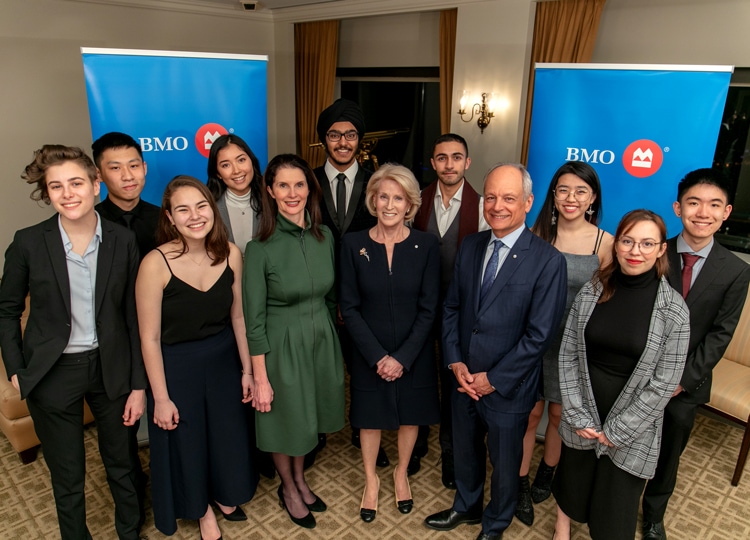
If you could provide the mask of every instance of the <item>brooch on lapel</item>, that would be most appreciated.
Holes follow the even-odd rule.
[[[364,256],[367,260],[369,262],[370,260],[369,255],[367,252],[366,248],[362,247],[359,252],[360,256]]]

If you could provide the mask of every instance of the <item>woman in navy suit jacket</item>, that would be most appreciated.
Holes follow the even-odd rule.
[[[379,220],[373,229],[350,233],[343,237],[341,254],[340,305],[342,316],[355,345],[352,358],[350,420],[353,427],[361,428],[361,444],[366,480],[360,511],[361,519],[369,523],[376,517],[379,483],[375,468],[382,429],[397,429],[399,461],[394,470],[395,496],[398,510],[405,514],[411,511],[413,504],[407,477],[407,467],[420,425],[439,423],[437,380],[432,333],[438,304],[439,286],[439,246],[435,235],[407,228],[421,204],[418,184],[412,173],[403,166],[385,164],[373,175],[367,185],[366,199],[367,209]]]
[[[689,338],[689,313],[683,299],[667,282],[666,229],[662,218],[648,210],[634,210],[624,216],[616,231],[612,262],[596,272],[593,279],[582,288],[575,300],[566,325],[559,357],[559,368],[562,402],[560,434],[564,443],[552,490],[558,504],[555,540],[567,540],[570,536],[570,519],[588,523],[592,539],[623,540],[634,538],[640,497],[648,478],[653,477],[657,462],[664,409],[680,381],[686,358]]]

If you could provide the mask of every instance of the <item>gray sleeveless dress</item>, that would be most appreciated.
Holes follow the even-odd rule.
[[[590,281],[594,273],[599,268],[599,259],[597,253],[605,231],[599,229],[592,254],[588,255],[582,255],[563,253],[567,266],[567,295],[565,311],[561,325],[551,345],[544,355],[542,372],[543,382],[543,399],[555,403],[561,403],[561,397],[558,367],[558,356],[561,345],[563,333],[570,309],[577,294],[586,282]]]

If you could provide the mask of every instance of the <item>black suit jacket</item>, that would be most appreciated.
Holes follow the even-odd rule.
[[[713,246],[685,301],[690,311],[690,341],[687,359],[680,384],[685,389],[681,398],[690,402],[700,404],[709,402],[713,368],[722,357],[735,331],[747,296],[750,279],[750,266],[715,241]],[[670,264],[669,279],[671,286],[682,294],[681,257],[677,252],[677,237],[668,240],[667,252]]]
[[[333,232],[335,243],[335,257],[338,262],[341,243],[341,238],[345,233],[358,231],[371,228],[377,223],[377,219],[371,215],[365,204],[367,184],[373,173],[359,165],[354,181],[353,188],[347,210],[344,225],[340,226],[337,221],[337,216],[335,207],[334,196],[331,191],[330,183],[323,167],[316,168],[314,172],[323,192],[323,203],[321,207],[322,215],[322,222]]]
[[[0,345],[8,377],[18,375],[22,398],[26,397],[53,366],[67,346],[71,331],[70,286],[64,248],[56,215],[44,222],[17,232],[6,253],[4,271],[0,285]],[[95,289],[95,316],[102,374],[107,395],[112,399],[128,393],[133,389],[146,389],[147,380],[141,352],[137,321],[134,290],[139,260],[138,248],[134,234],[123,227],[101,218],[102,240],[99,248]],[[30,297],[30,310],[25,332],[22,339],[20,320],[28,293]]]

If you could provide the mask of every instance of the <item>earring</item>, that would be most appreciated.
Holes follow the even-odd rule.
[[[592,217],[595,212],[593,209],[593,203],[586,212],[590,222]]]
[[[552,215],[550,224],[553,226],[555,226],[557,221],[557,218],[555,214],[555,209],[553,206],[552,211]]]

